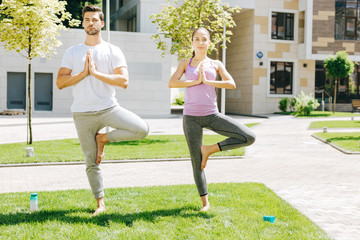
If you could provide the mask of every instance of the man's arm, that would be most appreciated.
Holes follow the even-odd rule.
[[[73,85],[79,82],[84,79],[88,74],[89,76],[89,63],[88,59],[86,59],[83,71],[77,74],[73,75],[71,75],[72,70],[70,69],[65,67],[61,67],[58,72],[56,84],[59,90]]]
[[[60,90],[64,88],[69,87],[79,82],[83,79],[89,74],[85,72],[84,71],[80,73],[75,75],[71,75],[72,70],[64,67],[61,67],[58,72],[56,84],[59,90]]]
[[[114,86],[118,86],[124,88],[122,89],[126,89],[128,87],[129,81],[129,76],[128,71],[126,67],[118,67],[113,70],[114,74],[106,74],[96,71],[97,70],[94,71],[90,69],[90,73],[95,77],[105,83]]]
[[[103,82],[113,86],[118,86],[123,88],[126,89],[128,85],[129,81],[129,76],[128,72],[127,67],[124,67],[124,66],[113,69],[114,74],[108,74],[102,73],[96,70],[96,66],[89,51],[87,57],[89,60],[89,71],[91,75],[92,75]]]

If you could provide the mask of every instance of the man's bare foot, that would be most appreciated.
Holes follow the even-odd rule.
[[[208,150],[208,146],[204,145],[202,145],[201,148],[202,161],[201,164],[201,170],[202,170],[207,166],[207,162],[209,157],[211,153]]]
[[[105,206],[101,207],[98,207],[93,214],[93,216],[98,216],[100,214],[105,212],[106,210]]]
[[[94,211],[93,216],[96,216],[106,211],[105,203],[104,202],[104,198],[102,197],[97,199],[96,198],[97,204],[97,208],[95,212]]]
[[[104,158],[104,149],[105,145],[109,142],[109,139],[108,139],[106,134],[102,134],[98,133],[99,134],[96,134],[97,152],[97,157],[96,164],[100,164],[101,162]]]

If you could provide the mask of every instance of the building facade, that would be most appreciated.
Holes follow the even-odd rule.
[[[226,112],[245,114],[261,114],[279,111],[278,104],[282,97],[292,97],[297,95],[302,91],[308,94],[313,94],[320,100],[327,100],[329,95],[333,95],[333,84],[326,76],[323,64],[323,60],[330,54],[334,54],[338,51],[344,50],[348,52],[350,59],[355,62],[355,71],[349,78],[343,79],[339,82],[338,103],[343,103],[351,110],[350,98],[359,98],[359,69],[357,63],[360,59],[359,55],[360,39],[360,28],[358,24],[360,7],[356,0],[268,0],[254,0],[238,14],[234,16],[237,26],[232,30],[234,34],[227,49],[227,68],[236,81],[238,89],[226,92]]]
[[[127,61],[130,80],[128,88],[125,90],[119,87],[115,87],[116,91],[116,96],[120,105],[142,116],[166,116],[170,115],[170,92],[168,88],[168,83],[171,67],[171,58],[168,54],[163,58],[151,38],[151,34],[145,33],[121,32],[111,32],[111,43],[121,48]],[[61,91],[57,89],[56,84],[57,73],[60,67],[63,55],[67,48],[85,41],[85,34],[83,30],[79,29],[73,29],[68,32],[61,32],[60,38],[62,45],[57,50],[57,54],[53,54],[50,59],[40,58],[36,58],[32,60],[32,82],[31,86],[32,98],[32,108],[34,113],[49,114],[69,114],[71,105],[73,100],[72,91],[72,87],[66,88]],[[27,100],[27,73],[28,63],[26,59],[14,51],[6,52],[0,44],[0,111],[6,110],[25,109]],[[106,40],[107,36],[105,31],[103,31],[103,39]]]
[[[327,56],[341,50],[347,51],[351,60],[355,62],[355,71],[349,78],[341,79],[337,98],[338,103],[349,104],[352,98],[359,98],[360,27],[360,3],[355,0],[223,0],[233,6],[237,5],[243,9],[233,16],[237,26],[232,29],[233,35],[226,51],[226,67],[236,82],[237,90],[226,90],[226,112],[240,114],[264,114],[279,111],[278,104],[283,97],[292,97],[298,95],[301,91],[326,101],[333,92],[333,84],[326,76],[323,61]],[[176,57],[167,55],[163,59],[150,35],[157,32],[157,28],[149,18],[151,14],[160,12],[168,2],[164,0],[110,0],[111,42],[122,49],[128,61],[130,76],[130,85],[127,90],[117,89],[117,96],[121,105],[141,115],[165,115],[170,114],[171,93],[167,86],[170,76],[177,66]],[[67,48],[81,41],[84,36],[83,30],[73,30],[62,34],[61,38],[63,45],[57,50],[58,54],[49,59],[33,59],[33,95],[35,112],[68,113],[72,102],[71,89],[58,91],[55,86],[56,75],[64,52]],[[5,52],[0,46],[0,110],[25,108],[26,84],[24,80],[26,76],[27,62],[19,55],[13,52]],[[217,58],[222,60],[221,51]]]

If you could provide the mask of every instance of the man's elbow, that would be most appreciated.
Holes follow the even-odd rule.
[[[127,88],[129,84],[129,79],[124,79],[126,80],[122,82],[121,86],[123,89],[127,89]]]
[[[62,84],[58,81],[57,80],[56,85],[59,90],[62,90],[64,88]]]

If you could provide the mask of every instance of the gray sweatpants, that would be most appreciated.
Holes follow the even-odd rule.
[[[201,149],[203,132],[203,128],[209,129],[221,135],[227,136],[228,138],[218,143],[218,145],[221,151],[244,147],[252,144],[255,140],[255,135],[250,129],[236,120],[220,113],[204,116],[195,116],[183,115],[183,128],[190,154],[192,165],[194,179],[200,196],[207,195],[207,185],[204,171],[201,170],[201,160],[202,162]]]
[[[77,112],[73,113],[74,120],[82,151],[84,155],[86,164],[86,171],[89,183],[95,199],[103,197],[104,193],[103,181],[101,173],[100,166],[96,164],[97,154],[96,134],[103,128],[107,126],[115,129],[107,134],[108,138],[111,142],[116,142],[141,139],[147,136],[149,129],[147,123],[135,114],[119,106],[115,106],[105,110],[90,112]]]

